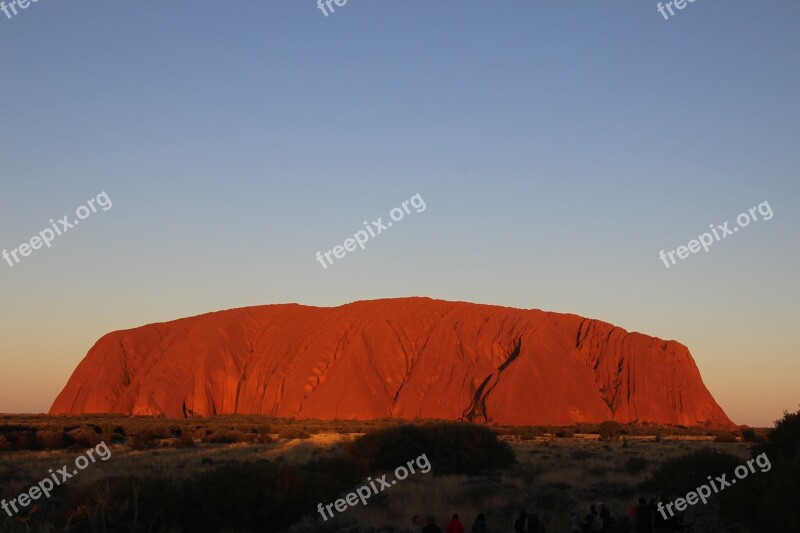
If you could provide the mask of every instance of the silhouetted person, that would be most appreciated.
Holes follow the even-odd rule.
[[[525,533],[525,528],[527,516],[526,510],[522,508],[518,517],[514,523],[514,533]]]
[[[425,524],[424,518],[416,514],[412,519],[412,527],[411,529],[412,533],[422,533]]]
[[[485,517],[483,513],[479,513],[473,524],[471,529],[471,533],[488,533],[488,529]]]
[[[613,520],[612,514],[608,508],[602,501],[599,505],[599,513],[603,521],[603,527],[602,531],[605,532],[611,528]]]
[[[570,514],[571,533],[582,533],[582,528],[578,512],[573,511]]]
[[[584,522],[584,531],[589,532],[602,532],[604,526],[602,518],[599,514],[594,504],[590,504],[590,512],[586,516]]]
[[[636,533],[653,533],[653,511],[644,498],[640,498],[637,506],[631,511],[635,519]]]
[[[461,522],[460,522],[458,514],[454,513],[450,522],[446,528],[445,533],[464,533],[464,528]]]
[[[427,525],[422,529],[422,533],[442,533],[442,531],[435,523],[435,518],[432,516],[427,516]]]
[[[540,524],[538,516],[538,510],[535,503],[531,503],[526,510],[526,518],[525,533],[539,533],[540,529]]]

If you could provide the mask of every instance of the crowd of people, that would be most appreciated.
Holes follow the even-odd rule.
[[[669,501],[663,494],[658,501],[653,497],[649,502],[643,497],[630,509],[630,518],[624,516],[620,521],[615,517],[610,508],[602,502],[590,505],[588,513],[583,516],[578,510],[570,514],[570,530],[574,533],[607,533],[616,532],[655,533],[671,533],[691,531],[694,516],[690,509],[674,516],[658,511],[658,504],[662,503],[662,508]],[[489,528],[484,514],[480,512],[468,530],[455,512],[443,531],[436,523],[435,517],[428,515],[417,515],[412,518],[412,533],[489,533]],[[530,504],[519,512],[514,522],[513,533],[545,533],[545,527],[539,516],[536,504]]]
[[[615,518],[610,509],[604,503],[600,502],[597,504],[591,504],[588,514],[581,520],[578,512],[571,513],[571,531],[583,533],[607,532],[615,525]]]
[[[672,533],[678,531],[686,532],[691,531],[694,520],[694,507],[690,506],[682,512],[673,514],[659,511],[658,505],[660,502],[662,510],[669,502],[665,495],[661,495],[658,502],[653,497],[649,502],[644,498],[640,498],[637,504],[633,506],[630,513],[634,523],[636,533]]]
[[[591,504],[589,511],[582,519],[579,512],[571,512],[571,532],[576,533],[592,533],[613,531],[643,533],[663,533],[690,532],[694,521],[693,508],[689,508],[683,512],[673,515],[658,511],[658,504],[662,503],[662,509],[668,501],[665,495],[661,495],[658,502],[654,497],[649,502],[643,497],[630,509],[630,517],[617,521],[610,509],[603,503]]]
[[[542,523],[539,519],[536,505],[532,504],[521,510],[514,524],[514,533],[544,533],[544,527]],[[467,530],[459,517],[458,513],[454,513],[451,520],[445,527],[444,533],[488,533],[489,531],[487,522],[484,513],[479,513],[472,524],[471,529]],[[442,533],[442,529],[436,524],[436,518],[430,515],[422,516],[417,515],[412,518],[412,533]]]
[[[487,524],[484,514],[480,513],[473,522],[472,527],[468,532],[460,520],[458,513],[453,513],[451,521],[446,525],[445,533],[488,533]],[[442,529],[437,526],[435,518],[432,515],[422,516],[417,515],[412,518],[412,533],[442,533]]]

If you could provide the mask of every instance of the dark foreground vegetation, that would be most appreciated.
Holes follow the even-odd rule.
[[[785,413],[764,441],[757,443],[752,450],[753,458],[765,452],[770,464],[770,470],[763,472],[758,469],[743,479],[718,493],[720,515],[731,522],[741,524],[755,532],[800,532],[800,449],[800,410],[796,413]],[[742,463],[741,459],[725,452],[699,451],[663,463],[643,485],[643,489],[657,489],[675,497],[679,497],[707,482],[709,474],[712,478],[725,473],[728,480],[734,479],[733,470]]]
[[[341,420],[325,421],[309,419],[299,420],[257,415],[223,415],[207,418],[172,419],[160,417],[130,417],[119,415],[41,416],[0,415],[0,451],[73,449],[77,451],[104,441],[108,444],[123,444],[133,449],[149,449],[161,446],[186,447],[198,443],[228,444],[233,443],[268,443],[274,438],[307,438],[314,434],[327,433],[354,434],[407,425],[409,421],[392,418],[373,420]],[[663,437],[707,437],[719,442],[753,442],[765,439],[767,429],[719,430],[680,426],[657,426],[646,423],[638,424],[624,424],[611,421],[598,424],[581,424],[566,427],[554,426],[512,426],[494,425],[489,428],[498,435],[512,435],[524,440],[547,436],[570,439],[576,435],[597,435],[600,439],[609,441],[640,437],[651,437],[657,440]],[[436,423],[432,420],[414,420],[415,424]]]
[[[315,510],[318,503],[335,500],[342,492],[351,490],[369,476],[391,469],[425,452],[435,473],[482,473],[511,466],[514,461],[514,452],[488,428],[464,423],[441,422],[419,425],[400,425],[376,430],[347,444],[336,457],[315,459],[304,464],[289,464],[283,461],[260,460],[241,464],[224,464],[184,480],[168,480],[155,473],[148,475],[111,476],[85,487],[60,486],[52,497],[12,520],[3,520],[4,531],[46,530],[119,532],[128,531],[185,531],[189,532],[236,531],[281,531]],[[74,429],[65,428],[67,439],[74,439],[75,445],[86,445],[102,437],[102,433],[87,430],[82,426]],[[228,430],[226,426],[211,433],[231,432],[261,436],[257,427],[250,433],[245,426]],[[157,430],[150,428],[132,435],[132,442]],[[180,438],[184,435],[173,431],[170,438]],[[117,427],[112,434],[120,434]]]
[[[594,497],[575,495],[568,487],[576,481],[564,476],[557,482],[542,480],[540,466],[520,465],[507,441],[513,441],[526,454],[539,454],[548,462],[561,460],[578,469],[578,476],[610,477],[599,485],[598,494],[618,493],[633,504],[635,495],[668,493],[670,500],[683,495],[706,481],[707,477],[732,472],[743,458],[725,451],[728,442],[751,442],[751,455],[767,453],[773,466],[720,493],[708,505],[725,527],[700,531],[800,531],[800,413],[787,414],[770,430],[711,431],[697,428],[622,425],[612,422],[577,427],[492,427],[440,421],[418,421],[414,424],[397,420],[327,422],[240,415],[175,420],[151,417],[81,416],[81,417],[0,417],[0,455],[42,455],[44,465],[59,466],[52,455],[64,450],[77,455],[104,440],[119,454],[81,480],[58,487],[50,498],[38,502],[13,518],[0,515],[0,532],[70,531],[69,532],[352,531],[316,521],[317,504],[331,502],[376,476],[425,453],[433,469],[424,479],[409,480],[407,483],[427,483],[450,475],[470,476],[464,493],[470,500],[454,502],[462,512],[483,506],[493,498],[502,497],[502,513],[493,519],[496,526],[501,526],[499,516],[518,513],[518,503],[536,500],[543,516],[565,516]],[[157,470],[114,468],[125,454],[169,454],[177,460],[190,454],[194,465],[202,463],[195,451],[226,449],[228,445],[270,449],[287,438],[303,441],[319,433],[364,434],[343,442],[329,456],[312,455],[306,462],[285,461],[281,456],[246,461],[216,461],[202,456],[203,469],[191,465],[181,476]],[[702,438],[716,449],[691,451],[688,444],[680,444],[687,451],[674,458],[657,459],[653,451],[662,437]],[[598,447],[621,454],[612,472],[579,449],[570,450],[570,442],[587,441],[577,435],[596,435]],[[618,520],[610,532],[630,532],[627,509],[618,509]],[[392,494],[378,494],[369,501],[370,510],[385,506]],[[612,476],[638,476],[642,484],[623,487]],[[6,490],[9,480],[0,476],[1,496],[7,499],[17,494]],[[521,480],[526,492],[515,491],[509,480]],[[298,520],[311,525],[297,529]]]

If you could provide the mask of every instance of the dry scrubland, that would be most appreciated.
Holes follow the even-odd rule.
[[[442,526],[454,512],[458,512],[466,526],[470,526],[478,512],[484,512],[492,532],[504,533],[513,531],[513,522],[522,506],[529,501],[537,501],[548,532],[569,532],[569,511],[579,511],[582,518],[588,511],[591,503],[604,502],[619,519],[627,515],[640,494],[655,496],[655,492],[640,492],[637,488],[648,476],[653,467],[667,459],[682,456],[689,452],[704,449],[723,450],[743,459],[750,458],[750,445],[742,442],[721,444],[713,442],[713,437],[677,437],[656,442],[653,438],[611,442],[600,441],[596,435],[579,435],[574,438],[537,437],[533,440],[522,440],[512,435],[501,438],[512,446],[519,464],[496,474],[476,476],[457,475],[433,476],[418,474],[392,488],[384,506],[358,506],[345,512],[358,525],[372,526],[378,529],[386,525],[406,526],[413,514],[434,514]],[[699,520],[694,532],[719,532],[717,517],[713,513]]]
[[[417,473],[370,500],[367,506],[356,505],[325,525],[325,531],[404,531],[414,514],[434,514],[441,526],[453,512],[458,512],[468,527],[478,512],[486,514],[491,532],[509,532],[520,507],[536,500],[548,532],[569,531],[569,512],[574,510],[585,516],[590,503],[604,501],[618,519],[624,518],[640,494],[656,495],[638,488],[661,462],[704,449],[723,450],[741,461],[751,457],[751,444],[743,441],[742,435],[697,429],[626,426],[607,424],[566,428],[491,428],[515,452],[516,464],[483,472],[443,473],[433,452],[428,454],[434,470],[428,474]],[[10,499],[47,475],[48,469],[71,463],[88,447],[104,440],[111,446],[112,459],[92,465],[67,482],[71,491],[84,491],[85,509],[75,522],[83,525],[71,531],[162,530],[157,516],[148,521],[146,497],[136,504],[136,520],[125,519],[125,526],[102,525],[96,501],[103,499],[103,480],[124,477],[148,476],[169,482],[193,483],[199,477],[204,485],[216,483],[214,475],[242,464],[286,468],[315,461],[335,460],[363,434],[402,426],[402,421],[299,421],[250,416],[231,416],[180,420],[103,416],[61,417],[1,416],[0,421],[0,497]],[[339,489],[312,503],[304,502],[302,514],[290,529],[296,532],[324,530],[317,521],[316,501],[324,504],[357,487],[366,476],[350,473],[350,480],[334,479]],[[27,525],[1,513],[0,531],[53,530],[53,523],[45,525],[34,516]],[[363,472],[375,477],[395,466],[417,457],[413,451],[394,450],[382,470],[371,464]],[[721,531],[714,502],[703,508],[694,531]],[[765,430],[744,433],[746,440],[764,438]],[[122,515],[130,508],[130,496],[120,497]],[[457,438],[446,443],[445,450],[463,445]],[[288,479],[305,478],[305,474],[290,473]],[[724,530],[747,531],[727,524]],[[227,497],[235,499],[237,488],[232,488]],[[106,487],[108,500],[114,491]],[[229,531],[248,531],[244,526]]]

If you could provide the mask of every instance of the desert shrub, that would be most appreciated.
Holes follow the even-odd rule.
[[[106,442],[110,442],[113,434],[116,429],[115,425],[111,421],[106,421],[100,424],[101,430],[101,436],[102,440]]]
[[[509,466],[515,462],[513,450],[506,443],[499,441],[497,435],[490,429],[482,426],[466,423],[439,422],[420,425],[405,425],[381,429],[367,434],[344,446],[345,453],[363,463],[368,471],[395,468],[425,453],[435,472],[441,474],[474,474]]]
[[[621,425],[617,422],[613,421],[605,421],[600,424],[597,429],[597,433],[600,435],[600,439],[607,441],[616,440],[622,433],[623,429]]]
[[[555,438],[573,438],[575,434],[574,430],[570,428],[563,428],[565,429],[556,430],[554,434]]]
[[[241,433],[241,434],[237,442],[250,443],[262,442],[262,437],[255,433]]]
[[[800,450],[800,410],[796,413],[792,413],[784,412],[783,418],[775,422],[775,426],[767,435],[766,441],[757,448],[761,451],[767,452],[770,457],[779,457],[788,460],[795,458]]]
[[[36,441],[34,433],[25,431],[26,432],[18,432],[10,433],[9,436],[14,439],[13,445],[13,449],[18,450],[31,450],[36,449]]]
[[[206,431],[200,438],[201,442],[219,444],[246,443],[252,443],[264,440],[258,434],[223,428],[217,428],[219,429]]]
[[[186,531],[242,531],[281,531],[305,515],[319,503],[333,501],[345,490],[351,490],[367,475],[354,460],[346,458],[320,459],[303,465],[294,465],[264,461],[248,464],[238,464],[216,468],[183,483],[173,501],[174,505],[173,525],[179,526]]]
[[[707,482],[707,476],[714,476],[724,474],[730,475],[740,463],[739,459],[731,454],[708,449],[704,449],[666,460],[653,471],[648,479],[642,483],[641,488],[646,491],[656,493],[678,494],[687,492]]]
[[[774,428],[768,433],[766,441],[758,444],[753,450],[756,461],[753,465],[756,471],[733,487],[729,487],[720,494],[720,513],[726,518],[740,522],[754,531],[800,531],[800,512],[796,503],[800,498],[800,456],[797,449],[800,445],[800,411],[796,413],[785,413],[782,419],[777,421]]]
[[[88,432],[93,432],[98,434],[102,434],[102,429],[99,425],[86,422],[81,424],[65,426],[63,429],[67,434],[77,429],[84,430]],[[80,421],[80,419],[77,420]]]
[[[305,430],[301,428],[297,427],[288,427],[279,431],[279,438],[288,439],[307,439],[312,436]]]
[[[631,475],[635,475],[643,471],[649,466],[650,462],[649,460],[641,456],[632,456],[626,460],[623,466],[625,471]]]
[[[64,448],[67,441],[62,430],[41,430],[36,433],[35,439],[36,443],[36,448],[42,450],[55,450]]]
[[[543,431],[538,431],[535,429],[529,429],[531,428],[525,430],[518,433],[520,440],[526,441],[535,440],[539,436],[543,436]]]
[[[13,443],[10,442],[5,435],[0,434],[0,452],[4,452],[13,450]]]
[[[148,433],[140,433],[129,438],[127,443],[129,448],[135,450],[145,450],[157,447],[160,441],[160,437],[155,436]]]
[[[154,531],[163,529],[163,524],[170,511],[170,497],[174,496],[166,481],[149,478],[123,477],[111,477],[85,486],[58,487],[57,491],[67,489],[60,497],[47,500],[39,507],[40,515],[34,517],[33,524],[40,523],[46,524],[46,528],[37,529],[32,527],[31,531],[56,531],[55,524],[70,525],[62,530],[79,532],[100,531]]]
[[[202,437],[202,442],[220,444],[228,444],[232,443],[243,442],[244,434],[238,431],[220,429],[215,432]]]
[[[66,435],[68,444],[86,448],[93,447],[100,443],[102,439],[100,428],[90,425],[84,425],[68,431]]]
[[[0,434],[16,433],[25,432],[34,433],[38,428],[33,426],[29,426],[17,424],[2,424],[0,427]]]
[[[134,432],[137,435],[144,435],[155,438],[160,439],[164,439],[171,438],[176,435],[174,435],[172,430],[168,427],[154,425],[150,425],[139,429]]]
[[[757,442],[758,439],[755,430],[750,428],[746,428],[741,430],[742,441],[752,443]]]
[[[735,434],[731,432],[723,432],[716,435],[714,439],[714,443],[737,443],[737,438]]]
[[[175,447],[179,449],[185,449],[192,448],[196,447],[195,440],[188,434],[184,433],[177,438],[175,443]]]

